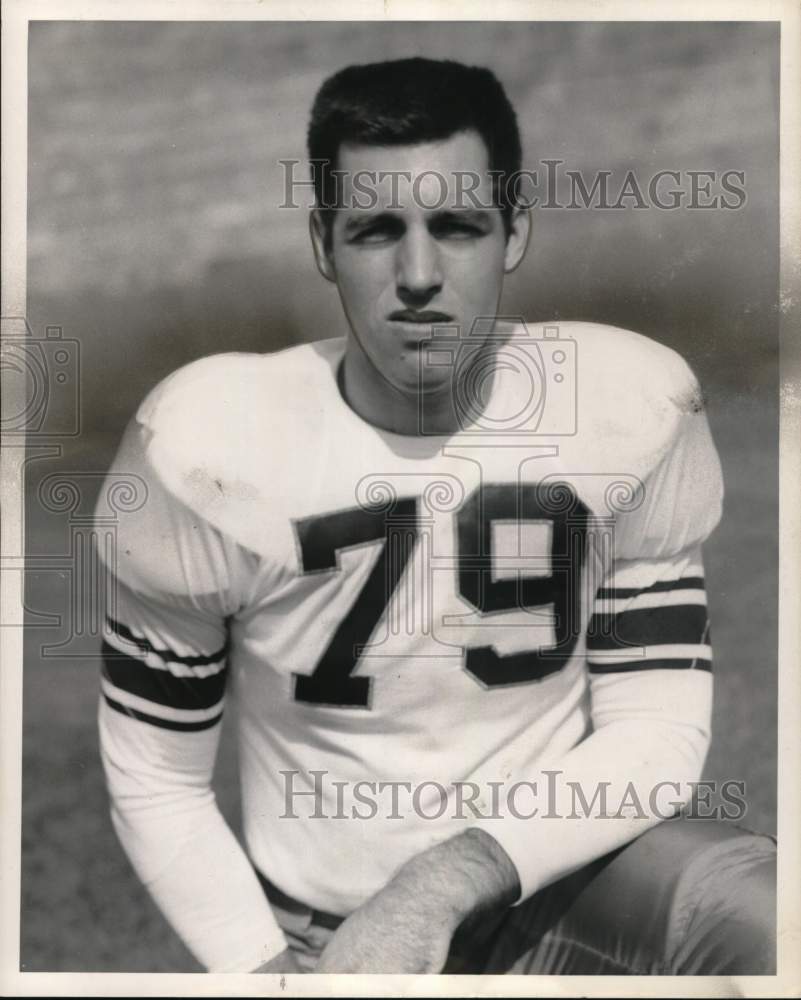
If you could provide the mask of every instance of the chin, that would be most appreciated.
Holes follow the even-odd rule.
[[[441,377],[435,380],[426,380],[422,382],[419,377],[415,380],[414,388],[410,390],[416,395],[421,397],[434,398],[438,396],[445,396],[449,394],[452,384],[452,378],[449,376],[443,380]]]

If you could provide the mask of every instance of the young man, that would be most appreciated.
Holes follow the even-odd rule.
[[[214,971],[759,973],[773,970],[773,842],[726,825],[687,819],[657,825],[689,800],[707,751],[713,684],[700,546],[720,518],[720,469],[694,377],[675,352],[633,333],[587,323],[531,324],[496,320],[504,276],[519,264],[527,246],[530,218],[514,199],[521,147],[514,112],[492,73],[454,63],[412,59],[346,69],[326,82],[316,98],[308,137],[318,205],[310,219],[317,267],[337,288],[351,329],[345,341],[323,340],[269,356],[226,354],[197,361],[169,377],[143,402],[122,444],[113,473],[138,473],[148,484],[148,500],[121,528],[100,708],[101,742],[116,829],[141,879],[199,961]],[[210,783],[225,698],[237,715],[246,853],[218,813]]]

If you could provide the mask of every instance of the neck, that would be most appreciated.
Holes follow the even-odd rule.
[[[462,382],[471,374],[477,364],[485,366],[489,376],[481,384],[481,398],[473,398],[469,392],[460,393],[457,404],[453,384],[449,379],[441,390],[424,393],[404,392],[380,376],[363,353],[349,343],[338,376],[340,391],[348,405],[363,419],[377,428],[407,436],[449,435],[457,432],[464,426],[480,417],[491,394],[495,376],[493,366],[488,360],[496,348],[494,344],[482,344],[468,364],[460,363],[463,373]]]

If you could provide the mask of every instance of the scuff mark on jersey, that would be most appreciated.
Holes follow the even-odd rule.
[[[236,500],[256,500],[260,495],[258,489],[251,483],[239,479],[230,481],[219,475],[214,475],[203,467],[196,466],[189,471],[185,477],[185,481],[190,491],[199,502],[213,503],[221,498]]]
[[[672,400],[681,414],[688,415],[698,415],[706,412],[706,401],[702,391],[697,382],[694,381],[685,387],[680,393],[675,396],[670,396]]]

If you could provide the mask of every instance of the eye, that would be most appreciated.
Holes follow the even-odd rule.
[[[402,234],[403,226],[398,221],[390,219],[378,219],[373,222],[364,224],[348,238],[347,242],[351,244],[360,245],[379,244],[397,239]]]
[[[485,231],[479,225],[455,218],[449,217],[433,221],[430,230],[434,237],[440,239],[447,239],[466,240],[479,238],[485,235]]]

